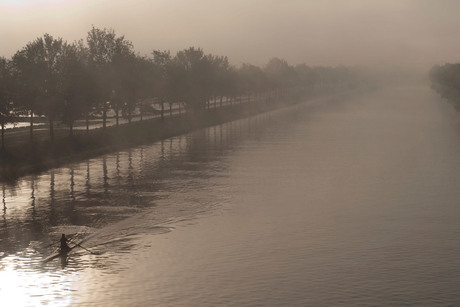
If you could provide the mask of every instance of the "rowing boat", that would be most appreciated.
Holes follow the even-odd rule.
[[[72,247],[71,248],[65,249],[58,248],[54,253],[50,255],[41,262],[46,263],[50,261],[59,257],[67,257],[67,256],[71,250],[78,246],[79,245],[76,245]]]

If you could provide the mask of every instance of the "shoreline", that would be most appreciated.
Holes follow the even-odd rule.
[[[185,113],[171,117],[146,119],[146,120],[91,130],[87,133],[79,133],[72,136],[58,137],[52,142],[48,140],[37,142],[24,142],[0,153],[0,160],[2,164],[0,171],[0,181],[13,183],[22,176],[35,174],[70,163],[76,162],[127,148],[155,142],[196,130],[232,121],[301,103],[327,100],[351,93],[346,91],[328,95],[322,95],[288,101],[284,100],[277,102],[253,102],[204,110],[199,114],[192,117]]]

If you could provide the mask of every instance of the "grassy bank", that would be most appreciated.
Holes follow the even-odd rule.
[[[189,132],[197,129],[211,126],[230,121],[282,107],[285,103],[258,103],[254,102],[207,110],[193,116],[185,114],[166,117],[163,121],[159,118],[152,119],[121,125],[91,130],[87,133],[82,133],[71,136],[64,136],[56,137],[54,141],[44,140],[31,142],[28,137],[0,152],[0,181],[13,181],[21,176],[32,173],[37,173],[44,170],[119,150],[130,147],[149,143]]]

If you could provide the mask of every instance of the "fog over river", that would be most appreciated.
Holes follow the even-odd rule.
[[[347,95],[327,101],[311,102],[206,129],[19,179],[15,184],[0,184],[2,204],[0,223],[0,296],[2,306],[240,306],[435,306],[460,305],[460,120],[460,116],[427,87],[401,87]],[[52,252],[61,233],[83,235],[86,239],[81,248],[73,249],[67,262],[56,259],[42,265],[41,260]]]

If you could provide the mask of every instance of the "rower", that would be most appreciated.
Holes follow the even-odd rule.
[[[68,241],[68,240],[65,236],[65,234],[62,234],[60,241],[60,247],[61,251],[70,250],[70,248],[67,243]]]

